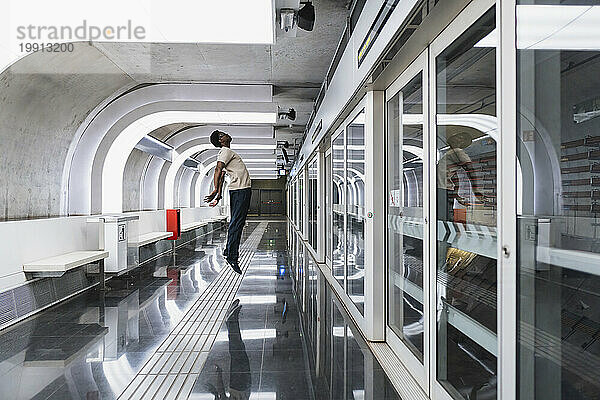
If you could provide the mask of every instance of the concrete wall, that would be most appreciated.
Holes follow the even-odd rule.
[[[252,189],[276,189],[285,190],[286,184],[287,183],[286,176],[278,179],[252,179]]]
[[[148,159],[150,156],[148,154],[136,149],[134,149],[131,154],[130,154],[126,164],[123,179],[123,212],[140,211],[140,184],[144,172],[144,168]]]
[[[60,214],[60,196],[63,168],[69,147],[76,131],[91,111],[105,99],[120,88],[132,82],[130,78],[117,68],[94,47],[81,43],[76,45],[74,53],[34,53],[21,60],[0,75],[0,220],[55,216]]]

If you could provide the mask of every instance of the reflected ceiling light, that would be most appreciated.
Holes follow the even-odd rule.
[[[465,126],[476,129],[497,141],[497,119],[495,116],[483,114],[437,114],[437,124],[442,125]],[[403,125],[421,125],[423,122],[423,118],[422,114],[406,114],[401,116]]]
[[[277,278],[276,276],[272,275],[267,275],[263,276],[259,275],[255,275],[253,276],[248,276],[244,277],[244,280],[276,280]]]
[[[275,295],[251,295],[249,296],[239,296],[238,299],[240,300],[240,304],[274,304],[277,302],[276,297]]]
[[[349,124],[351,125],[364,125],[365,123],[365,114],[366,113],[362,112],[361,113],[357,115],[355,119]]]
[[[353,389],[353,399],[356,400],[364,400],[365,398],[365,390],[359,390],[355,389],[354,391]]]
[[[555,49],[574,50],[595,50],[600,49],[600,6],[552,5],[518,5],[516,10],[517,22],[517,49],[544,49],[551,50]]]
[[[276,329],[242,329],[240,332],[243,341],[248,340],[252,340],[270,338],[276,338]],[[228,332],[224,331],[220,331],[216,338],[216,341],[228,341]]]
[[[473,46],[475,47],[480,47],[484,48],[493,47],[497,47],[497,29],[495,29]]]

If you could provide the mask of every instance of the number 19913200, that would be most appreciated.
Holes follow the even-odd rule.
[[[19,44],[21,52],[27,52],[27,53],[40,51],[43,52],[52,52],[56,53],[65,52],[74,52],[74,43],[33,43],[27,42],[29,43],[21,43]]]

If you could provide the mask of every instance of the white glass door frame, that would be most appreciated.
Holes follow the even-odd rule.
[[[365,128],[366,130],[369,119],[366,106],[366,95],[355,107],[346,118],[332,137],[332,149],[334,140],[341,134],[344,139],[344,186],[340,192],[343,197],[344,207],[344,235],[343,239],[345,255],[344,256],[345,264],[347,261],[347,238],[348,222],[347,213],[348,209],[347,186],[347,147],[346,132],[347,128],[360,113],[365,109]],[[350,297],[347,293],[347,268],[344,264],[344,283],[343,287],[336,283],[332,284],[332,288],[342,300],[346,309],[368,340],[372,340],[369,334],[371,331],[372,322],[368,323],[366,318],[362,315]],[[367,303],[373,301],[366,288],[367,283],[365,278],[365,310],[367,310]],[[373,270],[372,265],[365,273],[365,277]],[[367,246],[365,241],[365,253],[367,250]],[[334,160],[332,155],[332,170]],[[364,168],[369,168],[366,162]],[[365,265],[365,270],[368,266],[369,265]],[[364,192],[367,193],[366,187]]]
[[[428,153],[434,156],[437,152],[437,123],[436,119],[437,105],[436,58],[476,22],[482,16],[496,4],[496,0],[474,0],[466,6],[464,10],[455,18],[429,46],[429,117],[430,137]],[[436,285],[437,267],[436,263],[437,223],[436,207],[432,205],[429,209],[429,221],[431,221],[429,232],[429,241],[432,245],[429,249],[429,272],[433,286],[429,296],[429,315],[432,316],[430,325],[431,333],[429,342],[430,366],[430,395],[433,400],[453,400],[453,398],[437,380],[437,334],[436,323],[437,319],[436,298]],[[436,170],[436,157],[430,157],[428,170],[432,175]],[[429,199],[436,199],[436,185],[429,185]],[[499,120],[501,111],[497,98],[497,106],[496,115]],[[502,358],[498,348],[497,353],[498,367]],[[501,183],[497,181],[497,192],[501,193],[502,189]],[[501,315],[502,311],[498,303],[497,314]],[[500,262],[497,263],[497,271],[502,270]],[[497,92],[501,85],[497,77]],[[501,162],[497,162],[498,170],[502,166]],[[497,208],[498,216],[502,215],[501,210]],[[498,281],[498,294],[500,291],[500,281]],[[498,333],[502,327],[498,325]],[[500,295],[497,300],[500,304]],[[498,256],[497,261],[502,257]]]
[[[330,145],[324,153],[323,151],[323,160],[330,156],[331,164],[331,168],[324,172],[324,177],[322,186],[323,190],[321,199],[326,199],[331,204],[324,204],[323,216],[324,214],[323,224],[327,224],[326,234],[323,238],[323,259],[330,271],[332,268],[332,262],[330,254],[327,251],[327,242],[329,242],[329,248],[332,249],[333,243],[333,233],[332,228],[333,214],[331,217],[331,221],[328,221],[326,215],[328,208],[332,208],[332,201],[333,187],[331,187],[329,194],[330,194],[328,199],[324,192],[327,191],[329,185],[333,185],[332,167],[333,165],[332,150]],[[322,165],[327,166],[325,160]]]
[[[429,253],[425,250],[430,248],[429,225],[427,215],[427,211],[430,206],[430,195],[427,189],[431,183],[430,172],[426,167],[423,172],[423,214],[425,223],[423,228],[423,296],[424,332],[423,341],[424,345],[423,364],[389,326],[387,318],[388,312],[389,293],[386,294],[386,306],[384,311],[386,316],[386,341],[406,366],[428,396],[429,395],[430,355],[431,350],[428,345],[431,334],[431,320],[435,321],[429,312],[430,308],[430,301],[431,271]],[[428,99],[428,52],[426,48],[402,73],[386,90],[385,95],[386,104],[418,74],[422,73],[423,135],[423,149],[428,149],[430,138],[428,123],[429,108]],[[389,274],[389,255],[387,249],[388,233],[386,217],[386,247],[387,283],[386,287],[390,287],[388,279],[393,279]],[[423,158],[423,166],[429,165],[430,152],[424,151]],[[386,179],[386,193],[388,192]],[[385,171],[387,175],[391,171]],[[386,128],[386,139],[388,133]]]
[[[517,124],[516,27],[516,0],[496,1],[496,25],[498,34],[497,53],[497,70],[498,132],[497,154],[498,214],[498,249],[498,351],[500,356],[498,363],[498,398],[506,400],[515,400],[518,388],[517,373],[517,195],[521,195],[515,182],[517,174]]]
[[[308,224],[310,220],[308,217],[308,209],[310,206],[309,200],[310,176],[310,165],[316,161],[317,165],[317,189],[316,187],[317,192],[316,205],[315,203],[316,210],[314,210],[317,217],[317,233],[316,244],[317,248],[313,248],[311,243],[307,241],[307,247],[309,250],[309,252],[315,260],[319,260],[318,255],[319,239],[319,209],[320,199],[318,195],[320,193],[319,190],[319,158],[318,152],[310,157],[306,164],[306,177],[307,181],[306,188],[307,193],[306,212],[306,219],[307,223],[306,232],[306,237],[308,241],[309,236],[308,231],[313,227],[309,227]]]
[[[299,176],[301,176],[303,184],[300,193],[301,202],[300,200],[300,206],[303,210],[302,215],[302,224],[301,235],[302,239],[306,242],[308,241],[308,163],[305,163],[301,169]]]

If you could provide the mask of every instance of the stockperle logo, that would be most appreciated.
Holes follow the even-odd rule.
[[[128,20],[126,24],[120,25],[107,25],[101,26],[90,24],[84,19],[80,25],[74,26],[64,25],[60,26],[46,25],[22,25],[16,27],[16,36],[17,40],[24,40],[39,41],[43,42],[48,41],[72,41],[76,40],[89,41],[106,41],[115,40],[119,41],[126,40],[144,40],[146,37],[146,27],[134,24],[132,20]]]

